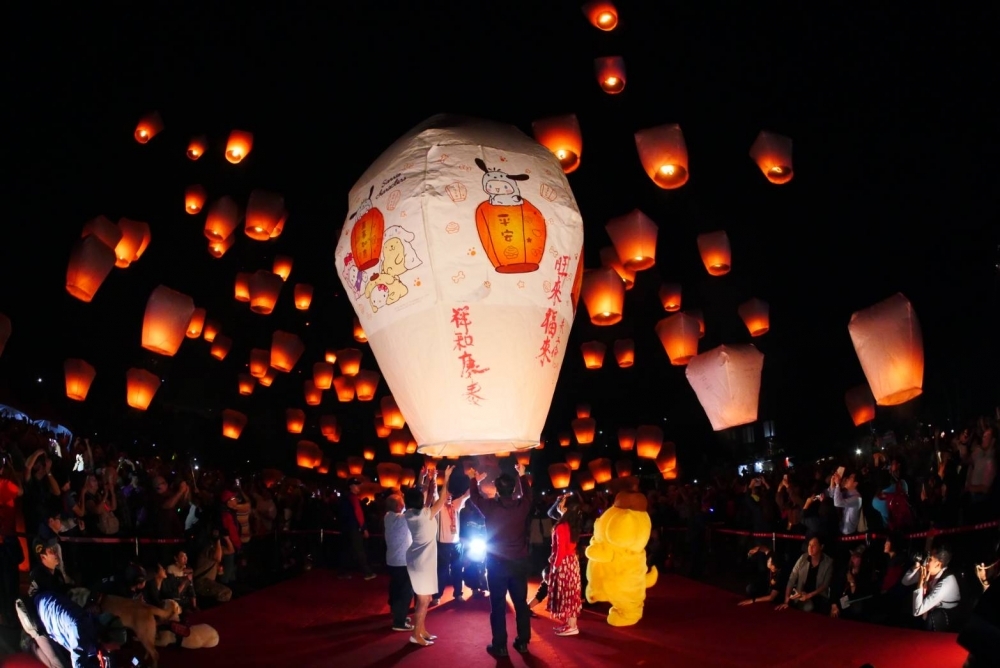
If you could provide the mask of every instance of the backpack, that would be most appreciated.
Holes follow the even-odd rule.
[[[908,497],[902,486],[902,482],[897,481],[895,489],[892,493],[887,494],[887,507],[889,516],[888,529],[891,531],[897,531],[910,528],[914,525],[914,517],[912,509],[909,503]]]

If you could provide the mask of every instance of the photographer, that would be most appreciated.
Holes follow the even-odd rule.
[[[913,597],[913,616],[923,618],[925,629],[932,631],[949,631],[952,623],[952,612],[958,605],[961,599],[958,581],[953,573],[947,570],[952,557],[950,548],[941,546],[932,552],[926,560],[918,559],[913,568],[904,577],[902,582],[906,585],[917,584]]]
[[[807,552],[800,557],[793,567],[785,592],[785,602],[777,606],[776,610],[783,610],[792,607],[808,612],[817,612],[828,615],[830,609],[829,592],[833,568],[833,559],[824,553],[822,541],[817,537],[812,537],[807,544]]]

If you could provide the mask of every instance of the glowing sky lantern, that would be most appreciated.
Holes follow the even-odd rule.
[[[186,155],[191,161],[196,161],[204,155],[207,145],[207,138],[203,135],[194,137],[190,141],[186,151]]]
[[[134,134],[136,141],[141,144],[145,144],[158,134],[164,127],[162,119],[158,112],[153,111],[141,118],[137,124]]]
[[[579,122],[575,114],[561,116],[535,120],[532,125],[533,134],[536,140],[551,151],[555,155],[566,174],[572,173],[579,167],[582,151],[582,136]]]
[[[757,418],[760,385],[764,356],[751,344],[729,346],[723,345],[696,356],[687,364],[686,375],[708,417],[714,431],[754,422]]]
[[[606,0],[594,0],[584,4],[581,9],[590,23],[595,27],[603,31],[612,31],[618,24],[618,13],[614,4]]]
[[[226,160],[233,164],[238,164],[245,158],[252,148],[253,142],[253,134],[242,130],[233,130],[230,134],[227,143],[225,154]]]
[[[688,162],[688,154],[683,133],[678,124],[668,124],[641,130],[635,134],[635,141],[640,160],[649,178],[659,187],[665,189],[674,189],[683,186],[689,179]]]
[[[371,166],[351,191],[347,217],[336,251],[336,267],[388,386],[423,454],[442,456],[504,452],[538,446],[573,321],[572,284],[582,258],[583,222],[562,168],[553,153],[511,126],[475,119],[439,116],[429,119],[396,142]],[[372,233],[356,259],[353,234],[361,208],[381,211],[384,225],[378,247]]]
[[[621,56],[613,56],[611,57],[604,57],[595,59],[595,71],[598,82],[603,91],[612,95],[620,93],[624,90],[626,83],[626,72],[624,60]]]
[[[913,307],[904,294],[897,294],[868,308],[852,313],[848,329],[859,360],[877,404],[883,406],[899,405],[922,394],[924,358],[921,328]]]
[[[749,154],[756,163],[769,182],[776,184],[784,184],[792,180],[794,174],[792,158],[792,140],[785,136],[765,131],[761,131],[751,147]]]

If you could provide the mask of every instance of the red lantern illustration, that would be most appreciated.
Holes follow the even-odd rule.
[[[538,269],[545,246],[547,233],[545,219],[541,212],[521,195],[518,182],[529,180],[528,174],[509,174],[498,168],[488,168],[482,159],[476,158],[475,163],[484,173],[482,185],[489,198],[477,207],[476,215],[477,231],[486,253],[497,272],[506,274],[534,272]]]
[[[358,218],[351,232],[351,250],[355,265],[361,272],[377,265],[381,252],[385,225],[383,215],[379,209],[373,207],[371,198],[374,191],[374,186],[372,186],[367,199],[363,201],[356,212],[350,216],[351,219]]]

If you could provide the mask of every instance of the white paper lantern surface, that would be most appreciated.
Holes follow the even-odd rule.
[[[545,422],[574,318],[582,268],[583,221],[566,178],[554,154],[512,126],[465,117],[435,116],[412,130],[383,153],[350,192],[348,216],[336,250],[337,269],[389,387],[423,454],[442,456],[491,453],[536,447]]]
[[[899,405],[922,394],[924,359],[921,328],[915,312],[911,304],[902,293],[897,294],[868,308],[852,314],[848,327],[857,355],[877,404],[885,406]]]
[[[764,355],[751,344],[729,346],[723,345],[696,356],[689,361],[686,370],[686,376],[708,417],[714,431],[751,423],[757,419],[759,395]]]

